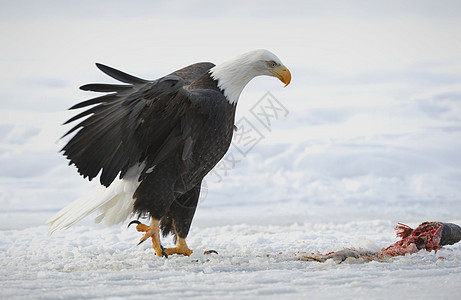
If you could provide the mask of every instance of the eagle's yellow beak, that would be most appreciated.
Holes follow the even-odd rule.
[[[290,83],[291,79],[291,74],[289,70],[284,66],[283,65],[270,70],[268,70],[272,73],[284,83],[285,83],[285,87]]]

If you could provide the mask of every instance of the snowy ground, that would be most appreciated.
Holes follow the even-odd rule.
[[[455,1],[359,2],[345,6],[342,1],[300,1],[291,5],[247,3],[198,10],[191,4],[184,10],[177,4],[113,4],[85,2],[72,6],[55,1],[37,2],[1,2],[0,96],[0,299],[42,298],[95,298],[146,299],[170,296],[204,298],[349,298],[455,298],[461,291],[461,245],[448,246],[436,253],[423,252],[382,262],[347,261],[341,264],[297,261],[296,252],[324,253],[349,247],[376,251],[396,241],[393,228],[398,221],[413,226],[425,221],[461,222],[461,42],[460,5]],[[98,185],[81,179],[58,153],[64,143],[58,139],[67,129],[59,125],[71,115],[66,108],[91,96],[76,89],[83,83],[107,80],[91,63],[102,62],[146,78],[156,78],[192,62],[207,60],[218,62],[254,48],[267,48],[277,54],[292,71],[293,81],[285,90],[274,78],[256,78],[244,92],[238,106],[237,126],[252,129],[250,137],[237,134],[229,154],[208,177],[188,240],[194,254],[190,257],[157,258],[147,243],[135,246],[141,235],[123,225],[108,228],[86,219],[69,230],[47,236],[46,218]],[[202,255],[206,249],[216,249],[220,255]],[[171,237],[163,242],[172,245]]]
[[[2,295],[23,298],[101,298],[152,299],[155,295],[163,297],[200,297],[232,299],[239,298],[281,298],[305,296],[316,298],[395,298],[414,296],[418,298],[450,298],[459,288],[459,275],[461,271],[461,250],[459,246],[444,248],[436,254],[426,252],[406,257],[399,257],[386,262],[358,263],[352,260],[338,265],[332,261],[322,263],[298,261],[293,255],[295,251],[326,251],[343,246],[359,246],[368,249],[378,249],[393,242],[392,223],[384,221],[366,221],[341,224],[333,223],[311,223],[284,225],[233,225],[194,227],[190,236],[190,245],[197,251],[190,257],[171,257],[165,260],[154,257],[149,246],[135,247],[135,233],[122,227],[106,229],[78,226],[64,233],[59,233],[52,237],[48,237],[44,226],[22,230],[2,231]],[[220,254],[207,256],[199,253],[204,249],[209,249],[210,245],[219,250]]]

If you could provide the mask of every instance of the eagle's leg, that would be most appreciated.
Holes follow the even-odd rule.
[[[176,247],[168,248],[164,250],[168,255],[175,254],[180,254],[186,256],[190,256],[193,252],[187,245],[186,240],[197,205],[200,192],[200,188],[201,182],[199,184],[175,200],[171,205],[166,219],[162,219],[162,229],[163,233],[167,232],[174,233],[176,240]]]
[[[157,255],[157,256],[161,257],[163,256],[167,257],[168,255],[164,250],[162,246],[160,241],[159,220],[157,219],[152,218],[152,220],[150,226],[145,225],[141,223],[136,226],[137,231],[141,232],[145,232],[145,234],[141,239],[138,245],[145,241],[146,240],[151,237],[153,243],[153,247]]]
[[[185,240],[185,238],[178,237],[176,247],[170,248],[166,248],[165,251],[167,255],[177,254],[181,254],[185,256],[189,256],[194,252],[190,249],[189,249]]]

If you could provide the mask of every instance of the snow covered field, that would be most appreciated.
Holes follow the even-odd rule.
[[[243,2],[220,7],[156,3],[139,1],[118,6],[106,1],[65,4],[58,1],[2,1],[0,12],[0,225],[0,299],[55,298],[76,299],[88,298],[151,299],[155,297],[227,298],[284,298],[385,299],[432,298],[455,299],[461,291],[461,244],[448,246],[436,253],[423,252],[382,262],[347,261],[341,264],[298,261],[296,252],[323,253],[349,247],[378,251],[396,241],[393,228],[398,221],[414,227],[424,221],[441,221],[461,224],[461,115],[461,7],[457,1],[369,1],[344,4],[340,1],[276,3]],[[140,234],[125,224],[108,228],[88,218],[66,231],[47,236],[46,219],[72,201],[98,186],[82,179],[58,152],[65,142],[58,139],[68,129],[60,125],[71,115],[66,108],[93,95],[78,91],[79,84],[109,80],[92,65],[99,61],[144,78],[156,78],[193,62],[208,60],[218,63],[243,52],[265,47],[277,54],[293,73],[292,83],[286,89],[274,78],[257,78],[246,88],[238,104],[237,126],[253,130],[250,136],[237,134],[230,152],[208,177],[187,243],[195,251],[191,257],[156,258],[148,242],[136,247]],[[220,255],[202,255],[207,249],[216,249]],[[166,246],[172,245],[172,238],[165,238]]]

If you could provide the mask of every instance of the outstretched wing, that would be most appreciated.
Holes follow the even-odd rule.
[[[67,124],[86,117],[86,118],[68,131],[63,137],[72,133],[76,133],[62,149],[64,155],[70,160],[69,164],[74,164],[82,176],[91,180],[101,172],[100,181],[104,186],[109,186],[119,173],[122,179],[130,167],[147,160],[151,163],[158,163],[167,157],[171,150],[186,144],[190,137],[186,136],[179,130],[184,122],[186,112],[192,108],[191,93],[184,88],[215,65],[211,63],[198,63],[182,69],[157,80],[151,81],[138,78],[101,64],[97,64],[98,68],[108,75],[126,84],[121,85],[113,84],[90,84],[82,86],[81,90],[110,93],[105,95],[82,102],[69,109],[75,109],[93,106],[63,123]]]

